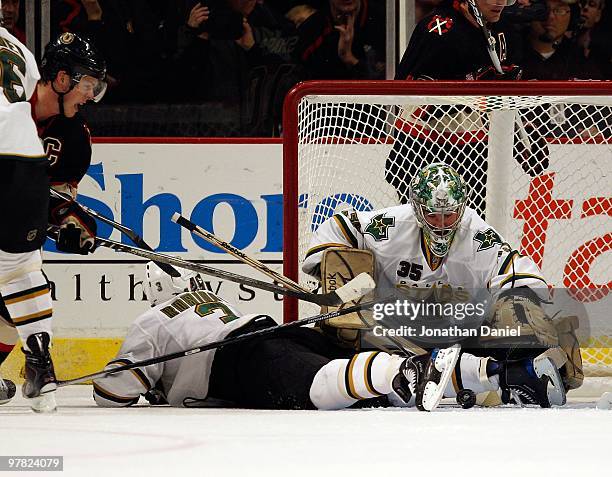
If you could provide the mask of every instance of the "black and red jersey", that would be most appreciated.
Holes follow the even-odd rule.
[[[56,115],[41,121],[37,121],[39,135],[42,140],[49,162],[49,175],[51,185],[69,183],[75,188],[85,174],[91,162],[92,149],[91,144],[91,134],[83,117],[78,112],[74,117],[68,118],[62,115]]]
[[[412,35],[408,46],[398,67],[395,79],[425,79],[456,80],[467,79],[478,70],[492,65],[487,48],[487,43],[481,28],[471,23],[455,5],[436,8],[418,23]],[[514,35],[497,24],[488,26],[496,43],[496,50],[502,64],[514,61],[513,52]]]

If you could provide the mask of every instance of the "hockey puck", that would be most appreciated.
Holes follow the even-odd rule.
[[[463,389],[457,393],[456,400],[459,405],[464,409],[468,409],[472,407],[476,404],[476,395],[472,390],[468,389]]]
[[[4,386],[0,387],[0,404],[4,404],[8,402],[15,396],[16,392],[16,387],[14,382],[8,379],[4,379]]]

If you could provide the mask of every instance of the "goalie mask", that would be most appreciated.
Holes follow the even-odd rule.
[[[434,163],[422,169],[411,181],[409,190],[411,203],[414,209],[418,223],[422,229],[426,245],[435,256],[442,258],[447,254],[463,216],[467,200],[467,187],[462,177],[452,168],[442,163]]]
[[[46,46],[40,66],[40,71],[43,81],[54,82],[59,71],[65,71],[70,77],[73,88],[77,88],[86,94],[91,93],[93,101],[97,102],[101,100],[106,90],[107,85],[105,81],[106,75],[106,61],[89,40],[76,34],[67,32],[60,35]]]
[[[181,293],[205,289],[205,285],[203,279],[198,273],[184,270],[181,271],[181,276],[174,278],[165,272],[157,265],[153,262],[148,262],[146,266],[147,292],[147,297],[151,305],[154,306],[167,301],[173,297]]]

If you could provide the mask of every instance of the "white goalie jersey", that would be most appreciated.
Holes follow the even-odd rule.
[[[192,348],[223,339],[232,332],[246,325],[261,315],[243,315],[231,305],[212,293],[205,291],[195,291],[180,294],[165,302],[152,308],[137,318],[131,326],[116,358],[108,364],[106,369]],[[141,368],[136,368],[94,380],[94,399],[98,405],[107,407],[128,406],[137,402],[140,396],[153,388],[162,389],[168,403],[173,406],[182,407],[186,402],[197,402],[207,398],[209,381],[215,350],[211,350]]]
[[[27,48],[4,28],[0,26],[0,161],[3,155],[9,159],[26,160],[47,160],[31,112],[31,104],[27,101],[32,97],[40,76],[35,58]]]
[[[548,293],[547,284],[536,264],[528,257],[511,248],[496,231],[483,220],[470,207],[466,209],[447,256],[441,260],[432,254],[427,246],[411,205],[402,205],[379,210],[366,212],[346,211],[333,216],[321,225],[314,234],[302,266],[304,272],[314,276],[318,275],[323,252],[328,248],[347,247],[372,250],[375,262],[375,279],[378,288],[386,289],[408,287],[429,287],[450,286],[454,288],[495,290],[525,286],[536,289],[540,295]]]

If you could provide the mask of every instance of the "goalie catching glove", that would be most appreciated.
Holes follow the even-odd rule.
[[[49,218],[49,222],[60,227],[56,242],[57,251],[87,255],[89,253],[93,252],[95,248],[95,238],[97,230],[97,225],[95,219],[82,210],[79,206],[72,201],[68,201],[53,197],[50,198]]]
[[[495,329],[514,329],[518,331],[516,338],[480,338],[484,345],[491,340],[499,349],[505,345],[514,348],[514,354],[520,348],[524,348],[524,352],[528,355],[530,349],[535,354],[549,358],[559,370],[566,390],[574,389],[580,386],[583,380],[582,361],[579,344],[575,331],[578,327],[578,321],[576,317],[567,317],[559,318],[554,321],[547,315],[540,305],[537,295],[528,288],[518,288],[509,293],[503,294],[495,305],[494,313],[488,325]]]

